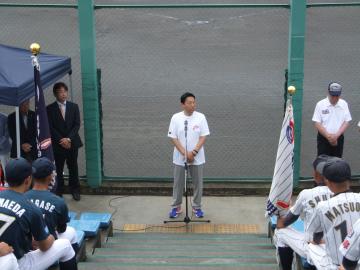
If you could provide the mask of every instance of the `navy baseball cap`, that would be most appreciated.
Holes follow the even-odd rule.
[[[323,175],[323,171],[325,166],[327,163],[331,163],[332,161],[341,160],[340,158],[323,154],[321,155],[320,155],[314,160],[313,165],[314,170],[318,172],[319,174]]]
[[[14,159],[10,159],[5,167],[6,176],[7,182],[8,182],[10,186],[18,186],[22,184],[27,177],[32,175],[32,174],[35,170],[27,160],[21,157]]]
[[[330,161],[324,166],[323,174],[325,178],[332,182],[336,182],[339,183],[343,182],[347,180],[351,180],[351,170],[349,164],[345,161],[341,159],[338,160]]]
[[[36,159],[32,164],[32,165],[35,169],[35,172],[33,173],[33,177],[39,179],[44,178],[52,174],[55,169],[54,163],[49,160],[49,159],[45,157],[43,157]]]
[[[335,82],[333,82],[328,85],[328,91],[331,96],[340,96],[342,91],[342,87],[339,83]]]

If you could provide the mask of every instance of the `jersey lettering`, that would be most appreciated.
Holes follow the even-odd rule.
[[[345,219],[343,222],[342,222],[338,225],[333,228],[337,231],[340,231],[342,241],[344,241],[344,240],[347,235],[347,223]]]
[[[34,199],[36,200],[30,199],[31,202],[34,203],[37,207],[45,210],[51,213],[54,211],[55,207],[54,205],[53,205],[49,202],[47,202],[43,200],[40,201],[39,199]]]
[[[15,217],[7,215],[0,213],[0,237],[6,230],[16,219]]]
[[[336,217],[340,216],[346,212],[346,213],[351,212],[360,212],[360,202],[345,202],[345,203],[334,206],[325,213],[325,215],[332,223],[336,218]]]
[[[309,200],[309,202],[308,202],[311,208],[315,208],[319,202],[324,201],[325,201],[331,198],[330,194],[323,194],[320,196],[315,196],[313,200]]]
[[[0,207],[5,208],[12,211],[13,212],[18,216],[20,217],[27,211],[20,206],[22,205],[20,205],[14,201],[10,201],[9,199],[0,198]]]

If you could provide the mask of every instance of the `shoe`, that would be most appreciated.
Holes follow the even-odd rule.
[[[197,218],[201,218],[204,217],[204,213],[200,208],[194,209],[196,208],[193,208],[193,212]]]
[[[172,208],[169,214],[169,218],[174,218],[178,217],[180,213],[182,213],[181,207],[175,207],[173,208]]]
[[[80,201],[81,198],[80,195],[79,191],[72,191],[71,194],[74,200],[76,201]]]

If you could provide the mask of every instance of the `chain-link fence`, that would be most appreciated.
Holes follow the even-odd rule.
[[[353,173],[358,173],[360,170],[359,154],[360,134],[356,125],[360,119],[360,78],[359,74],[360,70],[360,51],[358,45],[360,41],[360,6],[354,7],[312,8],[307,9],[307,24],[305,44],[305,58],[303,108],[302,145],[302,175],[309,175],[311,171],[311,163],[316,154],[316,131],[311,120],[314,109],[317,101],[326,97],[328,82],[335,81],[340,81],[343,87],[343,93],[342,97],[348,102],[353,120],[345,134],[344,153],[344,158],[349,161],[352,166]]]
[[[205,145],[207,159],[206,177],[262,177],[271,175],[282,118],[284,71],[287,63],[288,9],[148,9],[126,9],[96,10],[97,51],[98,65],[102,71],[102,91],[105,171],[106,175],[139,177],[144,176],[161,177],[172,176],[172,147],[167,136],[167,130],[172,114],[180,110],[179,95],[188,90],[197,95],[198,109],[207,116],[211,134]]]
[[[96,39],[97,63],[102,75],[102,90],[104,171],[106,176],[137,177],[172,177],[172,147],[167,136],[167,129],[172,114],[180,110],[179,96],[185,91],[192,91],[197,97],[198,109],[207,116],[211,133],[205,145],[207,162],[204,176],[214,178],[271,178],[283,114],[284,71],[287,66],[289,25],[289,10],[282,8],[135,8],[117,9],[96,9]],[[334,7],[330,8],[308,8],[307,13],[303,120],[302,135],[302,160],[301,176],[311,175],[311,163],[316,153],[315,132],[311,118],[316,102],[325,96],[327,83],[332,80],[339,80],[344,86],[344,98],[349,102],[354,121],[346,134],[344,155],[356,172],[359,164],[357,157],[359,134],[355,125],[360,116],[358,107],[360,54],[358,49],[360,17],[360,7]],[[43,52],[71,56],[73,72],[73,99],[82,108],[78,21],[77,10],[66,8],[8,8],[0,8],[0,20],[2,27],[0,34],[0,43],[26,48],[34,41],[41,42]],[[95,4],[134,4],[130,0],[96,0]],[[80,174],[85,174],[84,153],[83,148],[79,155]],[[47,104],[53,101],[52,91],[46,91]],[[193,1],[193,3],[220,3],[214,0]],[[144,0],[136,3],[152,4],[155,0]],[[58,1],[40,0],[36,3],[55,3]],[[1,111],[9,112],[14,109],[2,106]],[[61,3],[76,4],[76,1],[65,0]],[[165,4],[170,2],[162,0],[155,3]],[[239,1],[226,1],[226,3],[239,3]],[[179,0],[175,3],[192,3]],[[286,0],[275,2],[289,4]],[[251,3],[264,3],[258,0]]]
[[[2,29],[0,32],[0,42],[3,44],[23,48],[29,48],[30,43],[37,42],[41,43],[41,51],[52,54],[68,56],[71,57],[72,69],[72,79],[73,89],[70,90],[70,95],[75,103],[76,101],[82,109],[81,75],[80,66],[78,18],[76,9],[60,8],[23,8],[8,7],[4,8],[0,8],[0,22]],[[80,175],[85,175],[85,161],[83,147],[79,152],[79,171]],[[46,104],[51,104],[54,100],[51,88],[44,90]],[[1,105],[0,110],[7,114],[13,112],[15,108]],[[64,76],[63,81],[69,85],[69,78]],[[29,51],[29,68],[32,69],[30,53]],[[34,98],[31,101],[31,108],[34,109]],[[80,133],[83,139],[83,131],[81,127]]]

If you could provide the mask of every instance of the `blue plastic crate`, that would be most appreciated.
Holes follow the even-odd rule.
[[[99,221],[91,220],[72,220],[67,224],[72,227],[77,231],[84,231],[86,237],[93,237],[97,235],[100,227],[100,223]]]
[[[84,213],[81,213],[79,221],[80,220],[95,220],[100,222],[100,226],[101,228],[105,228],[109,227],[111,220],[112,215],[109,213],[86,212],[82,212]]]

